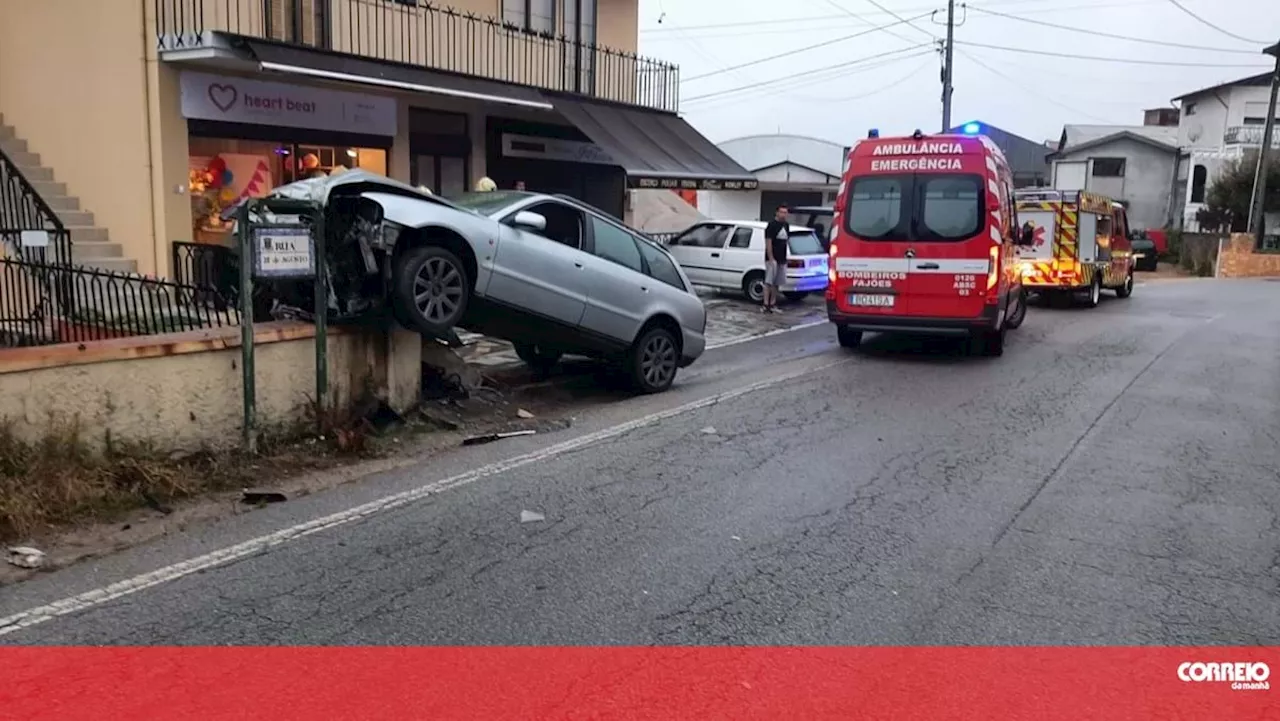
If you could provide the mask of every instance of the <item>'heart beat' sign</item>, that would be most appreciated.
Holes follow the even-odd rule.
[[[320,88],[184,71],[181,77],[181,100],[183,117],[191,119],[324,130],[382,136],[395,136],[397,129],[397,104],[394,98],[329,90]]]

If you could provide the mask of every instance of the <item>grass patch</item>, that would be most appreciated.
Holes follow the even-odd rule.
[[[313,410],[306,422],[287,428],[272,429],[260,435],[259,454],[251,456],[241,451],[205,451],[188,454],[166,454],[144,444],[109,442],[101,453],[95,453],[84,438],[77,420],[61,419],[51,422],[35,443],[18,437],[11,421],[0,421],[0,542],[20,541],[58,527],[85,522],[111,522],[129,512],[148,507],[167,514],[175,502],[207,494],[250,487],[313,470],[327,469],[351,458],[372,456],[377,448],[371,441],[372,424],[354,412],[329,409],[322,414],[322,443],[315,438],[316,414]]]

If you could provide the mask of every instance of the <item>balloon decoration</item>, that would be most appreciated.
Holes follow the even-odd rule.
[[[224,169],[221,175],[221,186],[226,187],[231,186],[234,182],[234,174],[228,169]]]

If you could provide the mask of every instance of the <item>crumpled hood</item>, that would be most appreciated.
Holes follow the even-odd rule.
[[[344,186],[356,185],[375,186],[379,187],[365,187],[365,191],[381,189],[392,190],[400,194],[409,193],[416,197],[427,198],[438,201],[438,197],[427,194],[409,185],[369,171],[354,169],[335,175],[299,181],[272,189],[269,197],[286,199],[312,201],[324,205],[335,190]]]

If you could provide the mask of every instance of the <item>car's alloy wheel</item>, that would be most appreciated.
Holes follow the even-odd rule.
[[[660,392],[670,387],[674,380],[678,368],[679,358],[678,348],[674,337],[669,330],[662,328],[652,328],[640,338],[633,350],[632,367],[633,376],[639,389],[646,393]]]
[[[395,283],[396,302],[401,314],[419,331],[434,334],[446,333],[462,320],[468,306],[470,285],[462,262],[449,250],[436,246],[421,246],[406,251],[397,264]]]
[[[765,285],[763,274],[757,273],[753,273],[744,280],[743,286],[743,290],[746,296],[753,302],[758,303],[763,302],[764,297]]]

